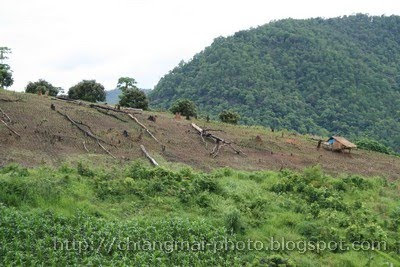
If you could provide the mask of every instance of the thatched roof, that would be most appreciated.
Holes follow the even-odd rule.
[[[332,138],[338,142],[340,143],[347,148],[356,148],[357,146],[349,141],[343,137],[337,136],[333,136],[330,138]]]

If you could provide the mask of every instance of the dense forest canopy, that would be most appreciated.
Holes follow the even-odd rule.
[[[359,14],[358,15],[327,19],[318,18],[302,20],[288,19],[272,22],[254,29],[236,32],[233,36],[216,38],[212,44],[196,55],[188,63],[182,62],[160,80],[150,95],[153,107],[168,108],[176,99],[183,98],[192,99],[198,105],[200,113],[207,114],[215,118],[223,110],[232,109],[240,113],[242,124],[260,124],[274,128],[284,128],[293,129],[301,133],[324,134],[339,134],[355,138],[367,137],[379,140],[399,151],[400,147],[400,16],[371,16]]]

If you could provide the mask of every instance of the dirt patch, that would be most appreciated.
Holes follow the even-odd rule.
[[[222,130],[217,134],[226,140],[234,142],[247,156],[241,156],[229,149],[222,149],[216,158],[209,156],[214,144],[210,142],[205,145],[201,138],[190,125],[191,121],[184,118],[176,119],[174,114],[150,112],[136,115],[137,119],[149,129],[165,147],[164,151],[137,123],[122,114],[115,114],[125,122],[86,106],[54,100],[49,97],[27,94],[18,94],[7,92],[0,92],[0,98],[18,100],[16,101],[0,101],[0,107],[13,119],[12,127],[21,134],[20,140],[12,135],[7,128],[0,126],[0,165],[15,162],[28,166],[35,166],[45,163],[57,166],[66,160],[89,157],[101,164],[108,162],[122,164],[138,158],[144,158],[139,145],[144,145],[149,153],[163,159],[167,162],[178,162],[206,171],[225,166],[245,170],[257,170],[266,169],[279,170],[283,168],[300,169],[312,165],[320,164],[328,173],[357,173],[368,176],[383,175],[392,179],[400,178],[400,158],[361,150],[352,151],[351,154],[336,153],[316,148],[318,142],[304,136],[292,136],[282,132],[273,132],[261,127],[236,126],[214,122],[208,122],[201,120],[192,120],[203,129],[213,129]],[[63,117],[56,113],[57,109],[74,119],[89,126],[95,134],[112,145],[106,147],[118,160],[113,160],[96,144]],[[149,116],[157,115],[155,122],[148,120]],[[51,104],[55,106],[56,111],[51,109]]]

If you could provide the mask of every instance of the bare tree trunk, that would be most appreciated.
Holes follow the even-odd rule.
[[[144,146],[142,145],[140,145],[142,151],[152,164],[152,165],[156,166],[160,166],[159,165],[154,158],[152,158],[146,150]]]

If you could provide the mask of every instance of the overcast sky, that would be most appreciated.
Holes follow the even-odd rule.
[[[377,1],[367,0],[283,0],[269,1],[248,0],[244,1],[226,0],[113,0],[106,1],[97,0],[0,0],[0,46],[12,47],[13,53],[8,61],[12,68],[15,82],[11,89],[21,91],[29,81],[35,81],[42,77],[57,86],[67,89],[83,79],[95,79],[109,89],[115,88],[117,79],[122,76],[135,77],[140,88],[153,88],[157,81],[182,60],[188,60],[211,43],[215,37],[230,35],[237,31],[264,24],[272,20],[287,18],[332,17],[357,13],[368,13],[372,15],[384,15],[400,14],[400,0],[381,0]]]

